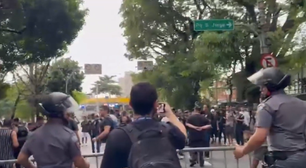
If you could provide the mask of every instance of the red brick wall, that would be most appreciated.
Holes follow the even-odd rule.
[[[225,82],[219,81],[217,82],[215,82],[214,87],[212,90],[213,90],[214,97],[219,101],[224,102],[222,101],[227,101],[229,100],[229,96],[228,93],[229,93],[226,85]],[[237,96],[237,92],[235,88],[233,86],[233,90],[232,101],[236,101]]]

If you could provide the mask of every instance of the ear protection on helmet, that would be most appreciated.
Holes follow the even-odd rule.
[[[285,75],[278,83],[273,83],[270,81],[266,81],[264,85],[265,85],[270,92],[276,91],[282,89],[286,88],[289,84],[290,86],[291,80],[291,75],[287,75],[289,74]]]
[[[60,102],[56,103],[51,102],[53,101],[48,101],[48,102],[41,104],[43,103],[38,104],[42,107],[43,111],[43,115],[44,115],[55,118],[60,118],[64,117],[64,113],[66,110],[66,109],[70,107],[71,103],[68,101],[66,100],[70,97],[68,95],[67,97],[63,99]]]

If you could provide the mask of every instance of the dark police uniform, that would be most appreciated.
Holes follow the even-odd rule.
[[[273,158],[272,165],[269,167],[278,168],[306,168],[306,141],[305,137],[306,125],[306,106],[305,102],[295,97],[286,94],[283,89],[289,84],[290,76],[280,73],[279,68],[268,68],[261,71],[261,75],[255,74],[257,77],[250,81],[256,84],[260,85],[259,82],[268,88],[268,90],[272,90],[270,95],[258,105],[256,126],[262,128],[268,128],[270,131],[267,140],[268,149],[271,153],[265,158]],[[271,82],[275,84],[269,84],[268,82]],[[275,87],[274,90],[271,86]]]
[[[73,157],[81,156],[81,152],[78,143],[78,139],[74,131],[70,129],[62,123],[47,122],[47,123],[40,127],[29,137],[21,150],[21,152],[26,154],[30,156],[33,155],[38,167],[43,168],[73,168]],[[48,99],[44,101],[41,105],[44,110],[43,114],[50,118],[54,118],[61,119],[65,122],[64,116],[64,112],[69,110],[73,106],[77,106],[77,103],[69,96],[63,93],[55,92],[50,94]]]

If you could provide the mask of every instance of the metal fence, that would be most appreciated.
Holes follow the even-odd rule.
[[[182,150],[179,151],[182,152],[184,156],[181,162],[183,168],[189,168],[190,160],[189,152],[200,152],[198,151],[205,152],[210,152],[210,158],[209,160],[212,164],[211,168],[239,168],[241,165],[241,168],[251,167],[251,155],[249,155],[243,158],[242,157],[243,161],[242,167],[239,160],[234,159],[234,155],[233,155],[232,151],[234,151],[235,147],[209,147],[191,148],[187,147]],[[94,164],[96,168],[99,168],[103,156],[103,152],[99,154],[87,154],[83,155],[86,159],[90,159],[90,162],[92,168]],[[14,163],[17,161],[15,160],[0,160],[0,164],[7,163]],[[228,157],[228,153],[230,157],[229,159]],[[93,157],[95,161],[92,160]]]

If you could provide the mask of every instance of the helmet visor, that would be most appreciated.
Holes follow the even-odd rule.
[[[260,70],[249,77],[246,79],[248,80],[252,83],[256,85],[262,85],[264,81],[263,79],[264,79],[263,69]]]
[[[77,102],[70,96],[68,96],[70,97],[66,100],[69,101],[69,106],[67,108],[66,112],[71,113],[73,113],[79,110],[79,106]]]

